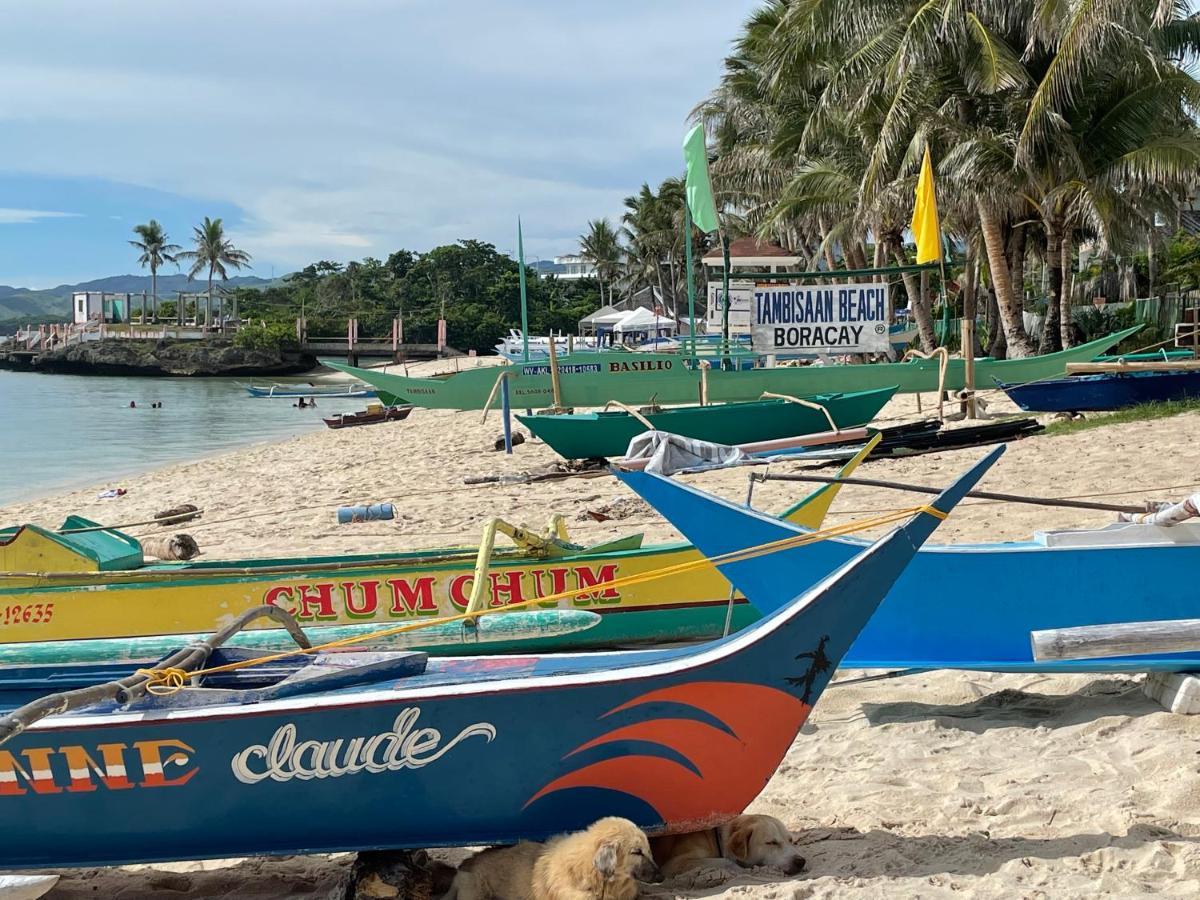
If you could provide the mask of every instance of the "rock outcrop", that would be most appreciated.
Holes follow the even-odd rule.
[[[34,365],[36,370],[75,374],[201,376],[251,376],[297,374],[312,370],[318,363],[314,356],[299,352],[241,348],[226,340],[175,340],[105,339],[74,344],[41,354]]]

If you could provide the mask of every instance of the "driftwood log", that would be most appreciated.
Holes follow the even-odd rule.
[[[201,510],[193,504],[184,504],[179,506],[158,512],[154,516],[154,520],[161,520],[161,527],[168,527],[198,518],[201,514]]]

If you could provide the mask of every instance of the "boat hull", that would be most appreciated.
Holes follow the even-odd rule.
[[[655,429],[701,440],[725,444],[740,444],[785,438],[829,430],[829,420],[820,410],[783,400],[765,400],[753,402],[682,407],[645,415]],[[531,432],[566,459],[623,456],[633,438],[648,430],[636,417],[624,412],[600,412],[568,415],[517,417]],[[894,387],[881,390],[816,396],[806,398],[825,407],[837,428],[855,427],[870,422],[895,393]]]
[[[768,782],[820,696],[842,654],[938,520],[919,514],[828,580],[789,601],[752,629],[699,647],[576,655],[434,660],[426,670],[364,684],[341,679],[336,690],[239,703],[239,692],[206,688],[144,698],[127,710],[101,705],[35,723],[0,747],[1,869],[99,865],[213,857],[508,843],[579,829],[605,815],[622,815],[651,832],[688,832],[718,825],[741,813]],[[935,502],[947,513],[996,457],[995,451]],[[360,664],[350,659],[342,671],[352,679]],[[774,567],[774,557],[761,556],[757,565]]]
[[[632,405],[694,403],[700,401],[700,372],[692,369],[686,356],[678,354],[613,352],[607,351],[559,358],[558,367],[562,406],[575,407],[602,407],[612,399]],[[916,359],[904,363],[762,368],[732,371],[713,368],[706,373],[709,402],[754,401],[767,391],[796,397],[895,388],[901,393],[937,391],[939,383],[939,361]],[[428,408],[483,409],[503,373],[510,381],[511,403],[517,409],[544,408],[555,404],[548,361],[496,367],[478,367],[438,378],[414,378],[329,363],[376,388],[385,401],[409,403]],[[1057,353],[1012,360],[976,359],[976,382],[986,384],[993,378],[1012,384],[1062,376],[1068,363],[1089,361],[1133,333],[1136,328]],[[950,359],[943,384],[946,390],[961,390],[966,383],[962,359]]]
[[[1030,643],[1030,631],[1121,622],[1200,618],[1200,597],[1180,588],[1200,566],[1200,533],[1179,525],[1157,543],[1142,543],[1155,535],[1129,538],[1132,543],[1088,546],[1055,546],[1034,542],[925,546],[898,580],[844,658],[843,666],[854,668],[964,669],[1003,672],[1179,672],[1200,670],[1200,653],[1169,653],[1116,658],[1034,661]],[[646,473],[620,473],[623,479],[709,557],[796,534],[795,527],[731,504],[698,504],[693,488]],[[865,543],[850,539],[830,539],[787,551],[787,578],[739,579],[736,567],[722,566],[722,571],[754,604],[768,608],[797,583],[813,583],[860,552]]]
[[[999,384],[1005,392],[1022,410],[1036,412],[1065,412],[1110,411],[1147,403],[1185,400],[1200,397],[1200,371],[1181,371],[1177,372],[1140,372],[1082,375],[1023,385]]]

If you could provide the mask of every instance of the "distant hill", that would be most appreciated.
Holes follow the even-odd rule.
[[[48,289],[38,290],[0,285],[0,319],[43,319],[48,317],[67,318],[71,315],[71,295],[78,291],[103,291],[121,293],[138,293],[151,291],[151,276],[127,274],[105,277],[75,284],[64,284]],[[158,276],[158,292],[160,300],[173,298],[176,291],[201,292],[207,283],[201,279],[189,281],[184,274],[168,274]],[[261,287],[280,281],[250,276],[236,276],[223,283],[229,287]]]

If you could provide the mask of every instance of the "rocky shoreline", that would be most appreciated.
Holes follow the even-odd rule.
[[[68,374],[159,376],[257,376],[302,374],[318,366],[316,357],[303,352],[242,348],[226,340],[107,339],[73,344],[33,356],[0,353],[0,368]]]

